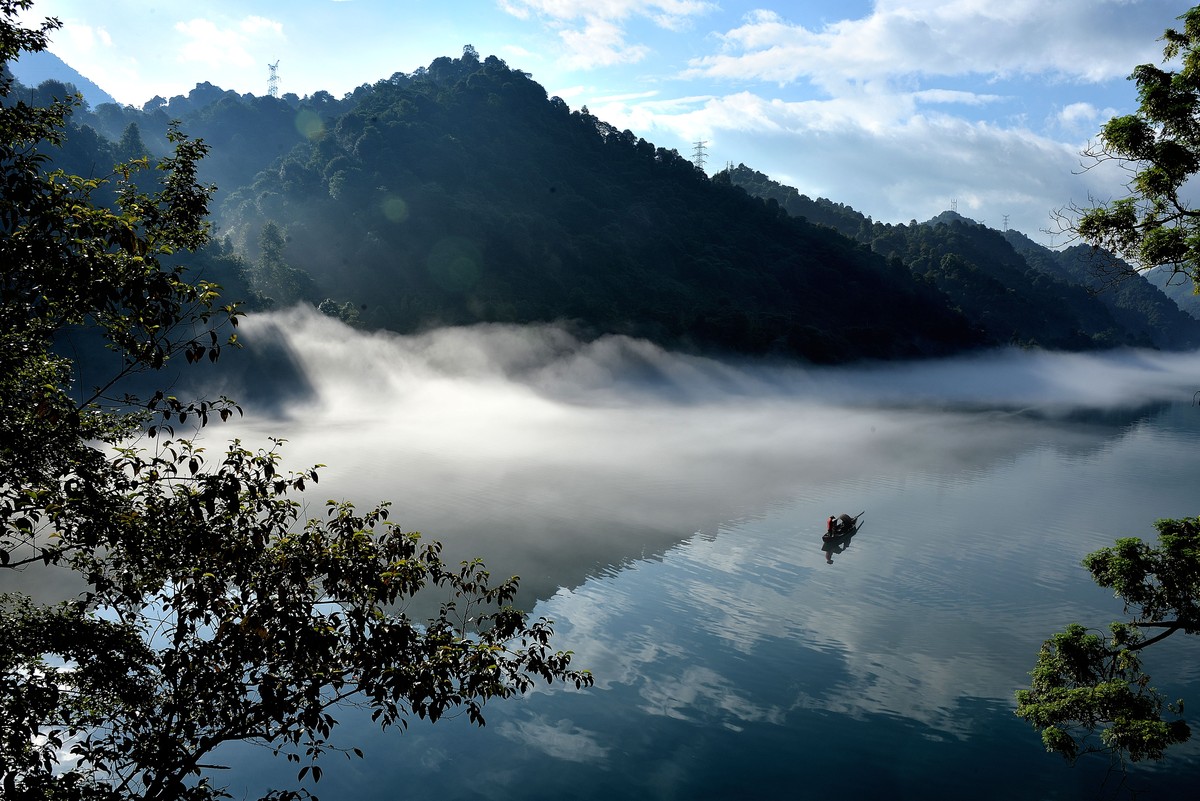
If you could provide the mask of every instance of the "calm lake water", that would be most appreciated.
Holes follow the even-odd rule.
[[[249,418],[228,431],[249,440],[284,432],[289,464],[327,463],[313,509],[326,497],[394,500],[401,524],[445,541],[453,557],[482,555],[497,573],[522,575],[524,608],[556,620],[557,642],[597,676],[591,690],[547,689],[487,708],[483,730],[460,718],[380,734],[354,709],[344,712],[339,743],[364,748],[366,760],[326,757],[321,799],[723,799],[728,798],[1063,799],[1191,797],[1200,774],[1200,747],[1189,746],[1121,781],[1102,760],[1069,766],[1043,750],[1036,732],[1014,716],[1013,692],[1024,684],[1042,639],[1074,620],[1101,627],[1121,615],[1119,603],[1088,580],[1079,559],[1120,536],[1151,536],[1153,519],[1198,514],[1195,479],[1200,472],[1200,412],[1191,395],[1200,385],[1200,356],[1124,352],[1091,356],[1003,353],[962,361],[820,370],[686,358],[626,339],[581,345],[555,329],[471,329],[411,338],[363,337],[324,320],[298,315],[248,321],[246,338],[287,331],[276,344],[293,354],[310,390],[301,403]],[[1181,634],[1146,655],[1159,688],[1200,705],[1200,646]],[[236,771],[222,775],[237,797],[288,783],[296,768],[251,749],[226,755]],[[824,551],[820,536],[828,514],[865,511],[861,532],[839,554]]]

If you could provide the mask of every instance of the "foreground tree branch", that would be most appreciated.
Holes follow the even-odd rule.
[[[1127,196],[1091,206],[1070,208],[1057,215],[1061,230],[1130,265],[1138,272],[1161,267],[1200,283],[1200,210],[1193,207],[1186,187],[1200,168],[1200,123],[1196,114],[1200,96],[1200,7],[1194,7],[1181,16],[1182,27],[1164,32],[1164,62],[1178,61],[1181,66],[1176,72],[1147,63],[1136,67],[1130,77],[1138,85],[1139,108],[1135,113],[1113,118],[1102,127],[1098,142],[1083,153],[1087,167],[1115,161],[1128,171]]]
[[[1200,631],[1200,519],[1157,520],[1158,544],[1153,546],[1137,538],[1120,539],[1112,546],[1089,554],[1083,562],[1098,585],[1114,590],[1132,619],[1111,624],[1107,633],[1091,631],[1076,623],[1044,642],[1034,669],[1030,688],[1018,691],[1016,713],[1041,731],[1046,748],[1072,760],[1085,753],[1105,752],[1123,760],[1161,759],[1167,747],[1188,740],[1191,730],[1182,718],[1183,702],[1168,703],[1150,684],[1150,677],[1143,671],[1138,652],[1180,631],[1194,634]],[[1143,628],[1163,628],[1160,632],[1146,639]]]
[[[1156,547],[1131,537],[1088,555],[1083,562],[1098,585],[1111,589],[1123,602],[1130,621],[1112,623],[1106,635],[1074,623],[1042,644],[1029,689],[1017,691],[1017,714],[1039,729],[1047,749],[1073,760],[1083,753],[1106,752],[1121,760],[1161,759],[1166,748],[1189,739],[1191,730],[1182,718],[1183,702],[1167,704],[1142,669],[1139,652],[1179,631],[1200,633],[1200,519],[1157,520],[1159,541]],[[1062,211],[1058,218],[1065,231],[1095,246],[1101,273],[1115,279],[1122,275],[1121,259],[1138,271],[1164,267],[1193,281],[1200,292],[1200,211],[1191,207],[1184,187],[1200,169],[1200,9],[1197,5],[1181,16],[1182,29],[1168,29],[1163,35],[1165,63],[1177,59],[1181,69],[1173,72],[1148,64],[1136,67],[1130,77],[1137,85],[1140,104],[1136,113],[1111,119],[1101,130],[1099,143],[1083,154],[1092,166],[1115,160],[1129,172],[1128,195],[1110,203]],[[1162,632],[1146,639],[1143,628],[1163,628]]]
[[[181,356],[189,362],[220,357],[240,313],[235,305],[219,305],[219,286],[189,279],[187,268],[166,263],[207,243],[207,203],[212,190],[195,181],[205,145],[173,131],[174,154],[153,165],[144,159],[117,165],[110,179],[82,179],[53,170],[52,156],[67,134],[68,103],[36,109],[10,97],[11,79],[0,76],[0,497],[0,573],[48,566],[73,571],[83,593],[50,607],[16,593],[0,595],[0,787],[4,801],[62,799],[66,801],[201,800],[227,797],[215,779],[222,744],[255,742],[301,766],[296,781],[316,781],[340,707],[365,708],[383,729],[463,711],[481,726],[487,702],[524,693],[538,682],[590,686],[591,675],[571,668],[571,653],[552,648],[552,624],[511,608],[518,580],[493,581],[479,561],[447,565],[438,544],[392,524],[386,502],[365,511],[330,500],[321,517],[304,519],[298,495],[320,478],[316,467],[292,473],[281,466],[281,441],[254,451],[236,441],[213,456],[196,440],[176,438],[172,427],[227,419],[242,410],[231,401],[188,401],[158,392],[149,399],[105,400],[133,372],[157,370]],[[78,330],[119,354],[122,366],[90,396],[72,388],[73,362],[55,350],[56,340]],[[0,0],[0,67],[24,51],[42,50],[57,21],[27,30],[14,21],[31,0]],[[418,621],[404,611],[415,598],[434,611]],[[305,788],[269,792],[272,799],[311,795]]]

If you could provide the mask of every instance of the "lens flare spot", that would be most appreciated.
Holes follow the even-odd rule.
[[[315,140],[324,134],[324,124],[317,113],[309,109],[302,109],[297,115],[295,121],[295,126],[298,132],[303,136],[311,140]]]
[[[390,222],[397,223],[403,222],[408,219],[409,213],[408,205],[401,197],[394,195],[389,195],[381,201],[381,210],[383,214]]]
[[[447,291],[458,292],[466,292],[476,285],[482,274],[482,253],[476,242],[460,237],[449,237],[438,242],[432,249],[426,261],[427,271],[436,284]]]

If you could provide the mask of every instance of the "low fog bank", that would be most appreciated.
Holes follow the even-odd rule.
[[[493,326],[438,330],[418,336],[363,333],[313,313],[296,310],[246,319],[244,341],[269,343],[276,359],[289,359],[305,390],[274,406],[246,405],[246,419],[207,430],[205,437],[264,443],[269,435],[286,436],[286,465],[328,464],[318,488],[308,494],[311,515],[327,497],[364,504],[392,499],[399,524],[444,541],[451,559],[483,556],[497,574],[521,574],[526,594],[543,598],[608,566],[656,554],[697,532],[711,532],[782,502],[806,499],[822,505],[851,485],[902,481],[914,473],[933,475],[980,471],[1035,447],[1087,454],[1122,434],[1120,428],[1070,423],[1064,418],[1079,410],[1132,410],[1158,403],[1191,402],[1200,355],[1135,352],[1077,355],[1008,351],[946,361],[833,368],[729,362],[670,353],[643,341],[614,337],[583,344],[558,328]],[[240,398],[238,386],[214,387]]]
[[[738,403],[747,398],[801,400],[840,406],[917,407],[1023,410],[1052,414],[1091,410],[1137,409],[1162,403],[1190,402],[1200,383],[1200,353],[1126,350],[1091,353],[1060,353],[1007,349],[938,360],[831,367],[756,360],[730,361],[669,352],[647,341],[612,335],[584,344],[559,327],[490,325],[439,329],[417,336],[400,336],[386,332],[362,333],[309,310],[298,308],[284,312],[255,315],[244,321],[242,339],[248,343],[250,371],[225,387],[240,397],[260,397],[280,407],[352,402],[357,395],[366,409],[374,406],[370,393],[408,393],[425,380],[500,383],[523,387],[544,398],[591,406],[631,406],[649,403],[688,405]]]

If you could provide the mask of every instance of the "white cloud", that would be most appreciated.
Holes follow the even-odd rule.
[[[112,47],[112,39],[106,28],[92,26],[68,20],[64,24],[62,28],[54,34],[52,41],[62,47],[82,56],[93,56],[96,52]]]
[[[175,29],[185,40],[180,48],[179,54],[182,61],[191,61],[213,66],[249,67],[261,60],[251,53],[251,48],[256,44],[256,40],[266,37],[279,38],[283,37],[282,24],[261,17],[249,16],[233,26],[223,27],[208,19],[198,18],[175,24]]]
[[[499,5],[502,10],[524,21],[536,15],[557,32],[564,48],[560,63],[567,69],[589,69],[636,63],[643,60],[650,52],[649,46],[640,42],[627,42],[627,26],[630,21],[639,18],[648,19],[660,28],[675,31],[687,29],[695,17],[717,10],[716,4],[702,0],[501,0]]]
[[[273,33],[279,36],[283,36],[283,28],[282,23],[259,16],[250,16],[242,20],[238,26],[240,30],[249,35],[254,35],[264,31]]]
[[[558,32],[567,52],[563,59],[564,65],[573,69],[586,69],[623,64],[635,63],[643,59],[650,50],[644,45],[631,45],[626,43],[623,30],[612,22],[600,19],[590,19],[583,29],[564,29]]]
[[[1034,0],[1016,0],[1003,4],[966,0],[951,2],[879,2],[870,16],[856,20],[843,20],[814,31],[767,10],[750,13],[742,25],[721,35],[722,52],[693,59],[685,76],[754,79],[786,84],[806,79],[830,91],[844,83],[909,75],[932,76],[988,75],[997,77],[1051,73],[1063,79],[1093,81],[1124,77],[1132,64],[1158,59],[1160,26],[1136,4],[1075,0],[1047,3]]]
[[[506,54],[512,57],[527,58],[535,57],[538,55],[521,46],[509,44],[511,45],[505,45],[503,49]]]
[[[659,95],[659,90],[650,90],[648,91],[636,92],[624,94],[616,94],[604,97],[600,100],[604,102],[621,102],[631,100],[640,100],[655,97]]]
[[[52,34],[50,49],[72,67],[102,87],[111,91],[110,87],[141,86],[140,68],[136,56],[115,46],[112,36],[106,27],[90,25],[71,18],[63,19],[63,27]],[[113,94],[117,99],[124,102],[138,102],[139,95],[130,92]]]
[[[961,104],[975,106],[980,106],[1002,101],[1003,97],[991,94],[981,94],[973,92],[941,89],[931,89],[916,92],[912,97],[921,102],[935,104]]]
[[[688,18],[708,13],[716,9],[717,3],[701,0],[502,0],[501,9],[520,18],[527,18],[531,12],[547,18],[562,20],[574,20],[592,18],[611,20],[622,20],[637,16],[649,18],[664,27],[675,27]]]
[[[594,114],[620,128],[628,128],[660,144],[708,139],[710,164],[744,163],[812,197],[826,197],[884,221],[928,220],[958,199],[960,211],[998,228],[1007,214],[1010,226],[1042,241],[1049,241],[1041,232],[1051,226],[1050,211],[1093,196],[1105,198],[1119,194],[1123,177],[1115,171],[1079,172],[1079,155],[1085,142],[1062,142],[1024,127],[1008,127],[920,109],[921,102],[965,98],[937,93],[891,94],[867,91],[830,100],[789,101],[766,98],[747,91],[720,96],[634,101],[612,100],[590,106]]]
[[[931,217],[957,200],[962,211],[999,228],[1007,215],[1010,226],[1050,244],[1051,211],[1085,199],[1121,196],[1124,177],[1105,170],[1081,173],[1079,155],[1100,122],[1114,114],[1112,88],[1121,89],[1134,64],[1161,60],[1161,33],[1183,9],[1176,0],[1016,0],[1000,5],[982,0],[879,0],[866,17],[821,25],[796,22],[797,9],[751,11],[737,25],[713,36],[716,46],[709,54],[693,57],[679,76],[707,93],[683,90],[674,98],[664,89],[646,100],[617,92],[585,98],[593,113],[620,128],[628,128],[660,145],[687,151],[687,143],[706,139],[711,165],[743,162],[810,195],[846,203],[878,219],[897,222]],[[722,81],[747,88],[722,94]],[[764,92],[761,81],[777,85]]]
[[[1061,110],[1060,117],[1061,121],[1068,124],[1073,124],[1082,121],[1093,121],[1099,116],[1099,112],[1092,104],[1083,102],[1070,104]]]

